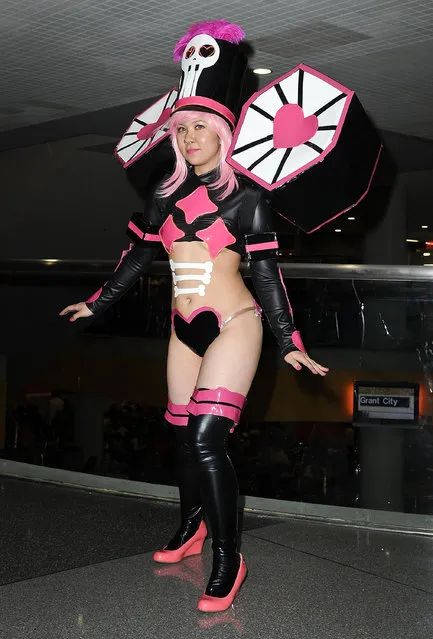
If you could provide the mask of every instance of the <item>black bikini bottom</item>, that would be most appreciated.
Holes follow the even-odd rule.
[[[240,310],[234,313],[224,321],[221,316],[217,311],[209,307],[202,307],[194,311],[186,319],[177,308],[172,311],[172,326],[177,337],[183,343],[199,356],[203,357],[207,349],[218,336],[223,328],[235,317],[249,311],[255,311],[256,315],[260,317],[260,311],[258,306],[252,306]]]

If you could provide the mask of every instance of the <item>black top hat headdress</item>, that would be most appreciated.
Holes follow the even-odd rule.
[[[174,60],[181,62],[182,71],[179,86],[179,95],[172,111],[187,110],[200,110],[214,113],[224,118],[233,130],[235,126],[241,91],[242,82],[247,66],[247,59],[238,46],[239,42],[244,38],[245,34],[239,26],[222,20],[203,22],[191,26],[187,33],[178,42],[174,50]]]
[[[240,111],[243,79],[247,68],[247,59],[238,45],[246,34],[238,25],[222,20],[197,23],[191,26],[174,48],[174,60],[181,63],[181,74],[178,87],[173,88],[134,118],[116,147],[115,154],[123,166],[127,168],[141,160],[140,164],[145,167],[144,173],[155,165],[161,153],[159,148],[167,136],[168,120],[172,113],[183,110],[199,110],[214,113],[224,118],[233,131]]]

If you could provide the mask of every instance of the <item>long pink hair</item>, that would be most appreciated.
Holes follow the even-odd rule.
[[[220,117],[211,113],[195,111],[184,111],[174,113],[170,118],[168,131],[170,135],[176,158],[175,168],[173,174],[166,180],[162,184],[159,190],[160,195],[164,197],[169,196],[180,187],[187,177],[188,169],[187,164],[178,147],[176,135],[179,124],[189,122],[196,119],[204,119],[216,133],[220,140],[220,160],[218,166],[217,179],[208,185],[210,189],[223,189],[216,199],[222,200],[232,193],[238,186],[238,181],[232,167],[225,161],[232,139],[232,134],[228,124]]]

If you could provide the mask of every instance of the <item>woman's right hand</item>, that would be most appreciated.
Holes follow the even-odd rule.
[[[59,314],[60,316],[64,316],[72,312],[74,313],[68,321],[73,322],[80,318],[86,318],[92,316],[93,312],[89,309],[85,302],[79,302],[79,303],[67,306]]]

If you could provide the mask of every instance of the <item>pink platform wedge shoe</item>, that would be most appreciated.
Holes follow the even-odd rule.
[[[176,563],[187,557],[199,554],[202,552],[203,545],[207,534],[207,529],[204,521],[201,521],[200,525],[196,533],[190,539],[177,549],[173,550],[169,550],[163,549],[155,552],[153,556],[154,561],[161,563]]]
[[[240,564],[237,576],[233,586],[229,594],[224,597],[215,597],[204,594],[201,597],[198,603],[198,610],[205,612],[219,612],[228,609],[232,604],[239,591],[242,584],[246,577],[247,571],[247,567],[244,559],[241,553],[240,558]]]

